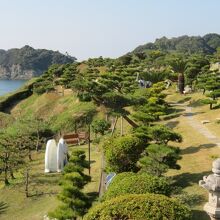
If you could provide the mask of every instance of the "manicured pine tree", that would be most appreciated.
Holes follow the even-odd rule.
[[[82,192],[83,187],[92,179],[88,175],[84,174],[84,169],[89,167],[88,162],[84,159],[86,159],[85,152],[80,150],[73,152],[69,160],[69,163],[65,166],[62,181],[61,179],[62,190],[58,197],[58,198],[63,204],[59,206],[54,212],[49,213],[50,218],[55,218],[59,220],[64,220],[69,219],[74,220],[78,217],[83,216],[87,211],[90,206],[89,198],[86,194]]]
[[[146,148],[145,152],[145,156],[142,157],[139,161],[140,169],[141,167],[140,172],[146,172],[152,175],[161,176],[170,169],[180,169],[180,167],[177,163],[177,160],[181,159],[180,153],[180,149],[178,148],[162,144],[151,144]]]
[[[210,105],[210,109],[213,109],[213,104],[216,104],[217,102],[217,100],[220,96],[220,77],[219,73],[215,72],[210,72],[206,74],[199,77],[198,80],[198,88],[202,88],[204,92],[202,93],[205,93],[205,91],[209,91],[210,92],[206,94],[206,97],[208,97],[208,99],[205,99],[201,101],[205,104],[209,104]]]

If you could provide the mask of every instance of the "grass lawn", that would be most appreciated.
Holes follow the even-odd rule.
[[[61,174],[56,173],[52,174],[44,174],[44,151],[39,153],[34,153],[33,158],[34,159],[31,165],[31,179],[30,192],[31,196],[28,198],[25,197],[24,190],[24,183],[23,178],[21,173],[16,173],[16,180],[12,181],[11,182],[10,186],[5,187],[3,186],[0,187],[0,201],[4,201],[8,204],[8,208],[6,212],[0,218],[2,220],[40,220],[50,211],[54,210],[59,203],[56,197],[57,193],[60,191],[60,187],[58,184]],[[91,170],[92,182],[85,186],[85,191],[92,196],[97,196],[99,187],[100,170],[101,158],[101,154],[94,145],[91,148],[91,158],[92,162],[91,166]],[[70,147],[70,152],[74,149],[83,149],[88,153],[87,148],[87,144],[82,146],[76,146]]]
[[[183,143],[169,143],[181,148],[182,160],[178,161],[182,168],[179,170],[170,170],[168,173],[169,176],[173,176],[177,181],[178,184],[188,193],[197,197],[192,207],[193,211],[193,219],[197,220],[208,220],[210,219],[203,210],[204,203],[208,201],[208,192],[204,189],[200,187],[198,183],[204,175],[208,175],[211,174],[212,162],[216,157],[220,157],[220,148],[214,144],[193,128],[188,124],[186,116],[184,116],[182,107],[178,106],[176,111],[182,113],[176,117],[162,122],[170,126],[179,133],[183,136]],[[209,110],[209,105],[197,105],[193,107],[194,118],[200,122],[202,120],[210,120],[212,123],[204,125],[213,133],[217,135],[217,138],[220,134],[219,129],[220,125],[215,122],[215,118],[217,118],[220,114],[219,110]],[[186,104],[195,103],[202,98],[202,94],[197,93],[186,96],[178,95],[180,94],[170,92],[167,98],[168,102],[182,102],[186,101]]]

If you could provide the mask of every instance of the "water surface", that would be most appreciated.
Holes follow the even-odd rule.
[[[20,88],[26,81],[27,80],[0,80],[0,96],[4,95],[8,93],[13,92]]]

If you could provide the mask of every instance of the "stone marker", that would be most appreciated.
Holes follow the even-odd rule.
[[[208,120],[202,120],[201,123],[204,124],[210,123],[210,121]]]
[[[208,214],[210,216],[211,220],[220,220],[220,158],[219,158],[213,162],[212,167],[213,174],[212,174],[208,176],[204,176],[202,181],[201,179],[199,182],[199,185],[209,191],[209,199],[208,203],[205,204],[204,209]]]

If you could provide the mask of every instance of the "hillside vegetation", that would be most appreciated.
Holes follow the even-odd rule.
[[[77,59],[68,55],[64,55],[57,51],[48,50],[44,49],[35,49],[29,46],[25,46],[19,49],[11,49],[6,51],[4,50],[0,50],[0,78],[9,79],[29,79],[40,75],[46,70],[47,70],[50,65],[55,64],[61,64],[73,62]]]
[[[220,60],[220,51],[218,47],[218,35],[207,35],[198,41],[205,41],[207,45],[203,52],[195,50],[195,52],[178,51],[172,45],[167,49],[163,49],[158,46],[147,51],[130,53],[116,59],[105,58],[101,57],[92,59],[86,61],[52,65],[39,77],[35,79],[19,91],[1,98],[0,105],[3,111],[0,115],[0,202],[7,203],[4,212],[0,214],[3,219],[9,219],[14,217],[18,219],[42,219],[44,215],[61,220],[68,219],[127,219],[159,220],[164,219],[179,219],[186,220],[193,219],[208,220],[208,216],[201,210],[207,199],[207,192],[198,186],[198,181],[211,170],[211,163],[220,154],[218,146],[219,124],[218,115],[220,91],[219,69],[211,69],[212,64]],[[88,140],[78,145],[69,145],[69,162],[62,174],[44,174],[44,155],[46,141],[51,138],[59,139],[65,133],[81,131],[91,133],[91,147]],[[197,38],[182,37],[191,44],[181,42],[189,49],[193,48],[191,43],[197,42]],[[211,140],[203,131],[205,126],[216,138]],[[105,176],[110,173],[116,174],[111,183],[106,181]],[[18,207],[13,200],[16,196],[23,205]],[[202,125],[201,120],[210,119],[209,125]],[[29,175],[30,182],[26,182]],[[90,145],[90,154],[87,150]],[[51,205],[45,206],[46,202]]]
[[[198,36],[188,36],[186,35],[169,39],[165,37],[160,38],[156,39],[154,43],[148,43],[144,45],[139,46],[132,52],[143,52],[151,50],[156,50],[167,51],[182,53],[188,53],[190,54],[195,53],[212,54],[216,51],[219,46],[220,48],[220,35],[216,34],[208,34],[202,37]]]

